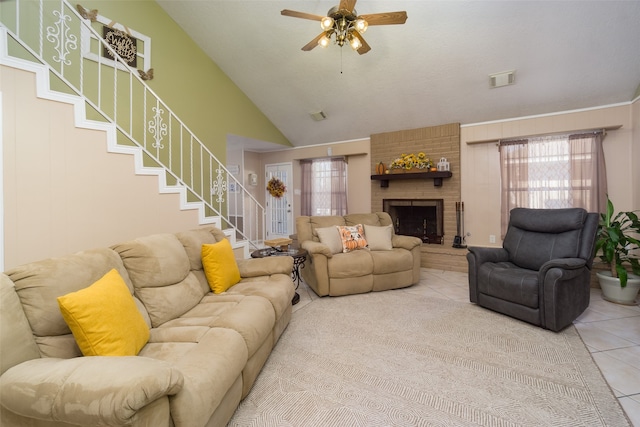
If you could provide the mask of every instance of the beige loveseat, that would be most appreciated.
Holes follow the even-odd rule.
[[[294,286],[290,276],[293,260],[289,256],[237,261],[242,280],[224,293],[213,294],[208,286],[201,260],[201,245],[215,243],[225,237],[221,231],[211,226],[175,234],[152,235],[106,248],[90,250],[63,257],[36,262],[11,269],[1,276],[0,337],[0,426],[184,426],[225,426],[242,399],[246,396],[275,344],[290,321]],[[61,313],[55,298],[87,287],[112,269],[118,270],[134,298],[135,304],[150,329],[150,338],[137,356],[83,356]]]
[[[395,235],[392,225],[391,217],[385,212],[367,214],[351,214],[344,216],[301,216],[296,219],[296,229],[299,245],[310,253],[301,271],[303,279],[319,296],[335,296],[386,290],[407,287],[420,281],[420,255],[421,239],[409,236]],[[330,230],[334,226],[353,226],[359,224],[363,224],[365,236],[369,242],[369,248],[343,253],[340,247],[332,248],[332,244],[322,243],[318,233],[318,229]],[[389,242],[387,247],[380,241],[381,231],[388,233]]]

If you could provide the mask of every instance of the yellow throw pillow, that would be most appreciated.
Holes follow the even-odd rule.
[[[214,244],[203,244],[201,252],[202,256],[202,262],[207,280],[212,291],[217,294],[224,292],[241,280],[240,274],[231,245],[226,238]]]
[[[137,355],[148,340],[150,335],[149,328],[137,307],[128,287],[116,269],[112,269],[95,283],[88,287],[57,298],[58,303],[63,317],[73,334],[80,349],[85,356],[126,356]]]

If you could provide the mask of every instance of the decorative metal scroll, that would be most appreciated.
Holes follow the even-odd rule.
[[[164,112],[164,110],[158,106],[151,109],[155,113],[153,119],[148,122],[148,130],[154,137],[155,142],[152,145],[153,148],[159,149],[163,149],[164,145],[162,143],[163,137],[167,135],[167,126],[163,121],[162,115]]]
[[[71,16],[67,15],[60,11],[55,10],[52,14],[59,19],[51,26],[47,27],[47,35],[46,37],[48,41],[55,44],[55,49],[58,55],[51,58],[56,62],[66,65],[71,65],[71,61],[67,59],[67,55],[73,50],[77,49],[77,37],[70,33],[71,29],[68,23],[71,19]]]
[[[216,179],[212,182],[212,196],[216,196],[215,202],[222,203],[225,201],[224,196],[227,191],[227,183],[224,178],[225,170],[219,167],[216,171],[217,175]]]

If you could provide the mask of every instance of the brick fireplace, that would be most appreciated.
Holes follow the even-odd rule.
[[[420,238],[424,244],[443,244],[443,237],[444,232],[443,227],[443,199],[383,199],[383,211],[390,214],[396,234],[408,235]]]
[[[452,248],[457,227],[455,207],[461,196],[460,157],[460,125],[455,123],[444,125],[384,133],[371,135],[371,175],[375,174],[375,167],[378,162],[383,162],[387,165],[401,154],[424,152],[436,163],[444,156],[450,164],[451,177],[442,179],[442,186],[436,186],[433,179],[423,178],[390,180],[386,188],[381,186],[381,181],[371,180],[372,212],[384,211],[384,200],[440,200],[442,234],[431,233],[440,240],[439,244],[423,244],[421,266],[467,272],[466,257],[466,250]],[[414,233],[403,232],[398,234],[420,234],[420,229]],[[419,224],[411,227],[420,228]]]

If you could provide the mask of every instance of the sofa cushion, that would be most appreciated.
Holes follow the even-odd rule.
[[[587,218],[587,212],[580,208],[554,209],[536,209],[514,208],[510,214],[510,224],[502,246],[509,252],[509,260],[520,267],[533,270],[539,270],[544,263],[552,259],[565,258],[574,258],[580,256],[582,229]]]
[[[342,246],[342,252],[345,253],[353,251],[358,249],[362,249],[367,247],[367,241],[364,234],[364,229],[362,224],[358,224],[354,226],[338,226],[338,230],[341,238]]]
[[[383,250],[388,251],[393,249],[392,240],[393,233],[393,229],[391,225],[386,226],[382,226],[364,225],[365,234],[369,249],[373,251],[379,250]]]
[[[56,258],[52,258],[27,264],[9,270],[5,273],[12,280],[40,350],[43,356],[64,358],[80,356],[81,354],[68,326],[61,314],[56,298],[63,295],[88,287],[113,268],[118,271],[129,289],[133,291],[131,281],[119,255],[111,249],[101,248]],[[145,317],[147,324],[149,320],[141,302],[135,302]]]
[[[276,319],[280,319],[283,315],[291,306],[291,301],[294,296],[295,291],[290,275],[278,274],[267,276],[254,277],[243,279],[229,290],[227,294],[235,295],[254,296],[258,296],[268,299],[272,305],[276,315]]]
[[[240,274],[231,245],[226,238],[221,241],[213,244],[202,244],[202,262],[207,280],[212,291],[217,294],[224,292],[240,281]]]
[[[136,356],[140,350],[146,343],[149,337],[149,328],[137,308],[130,291],[117,271],[113,269],[91,286],[57,298],[63,317],[70,328],[84,356]]]
[[[242,296],[233,300],[227,299],[222,299],[217,295],[210,294],[191,310],[175,321],[169,322],[168,326],[176,326],[182,320],[197,320],[202,326],[221,327],[235,330],[244,338],[247,348],[249,358],[253,355],[269,336],[276,320],[275,312],[270,302],[264,298],[256,296]]]
[[[208,291],[202,285],[190,270],[190,262],[184,247],[175,234],[156,234],[119,244],[113,247],[119,254],[129,274],[135,290],[135,295],[144,303],[154,328],[167,321],[180,316],[195,306]]]
[[[510,262],[502,262],[494,263],[488,262],[481,265],[478,271],[478,291],[483,294],[489,295],[504,300],[529,307],[534,309],[539,307],[539,297],[538,272],[531,270],[521,268]]]
[[[32,359],[40,358],[40,353],[32,334],[32,332],[17,295],[13,284],[5,274],[0,273],[0,375],[13,366]]]
[[[308,218],[312,234],[312,240],[319,241],[316,229],[320,228],[324,228],[332,226],[339,226],[346,225],[345,221],[343,216],[313,216],[311,217],[305,217]],[[297,233],[300,234],[300,232]]]
[[[315,231],[317,234],[320,243],[324,244],[329,247],[332,254],[340,253],[343,251],[342,240],[337,227],[335,226],[326,227],[316,228]]]
[[[402,271],[413,270],[413,256],[411,252],[403,249],[396,248],[389,251],[372,251],[370,252],[373,262],[373,274],[386,274]]]
[[[371,274],[373,273],[373,263],[370,251],[354,251],[349,253],[335,254],[332,258],[327,260],[328,274],[330,278],[345,278],[358,277]]]
[[[388,225],[391,223],[389,218],[389,222],[385,224],[381,222],[381,216],[377,213],[358,213],[354,214],[349,214],[344,217],[346,225],[353,225],[360,224],[380,226],[384,225]],[[383,217],[388,214],[384,213]]]
[[[201,252],[203,244],[212,244],[219,241],[214,234],[214,229],[211,227],[202,228],[176,233],[176,236],[182,244],[189,259],[191,270],[201,270],[203,269]]]
[[[168,362],[175,368],[181,372],[184,378],[183,386],[179,393],[170,397],[171,417],[176,427],[199,426],[206,425],[211,416],[241,373],[248,359],[246,344],[241,335],[232,329],[218,328],[189,328],[182,334],[169,327],[165,337],[169,339],[173,336],[183,336],[177,341],[163,341],[161,336],[154,335],[155,340],[149,342],[138,355]]]

